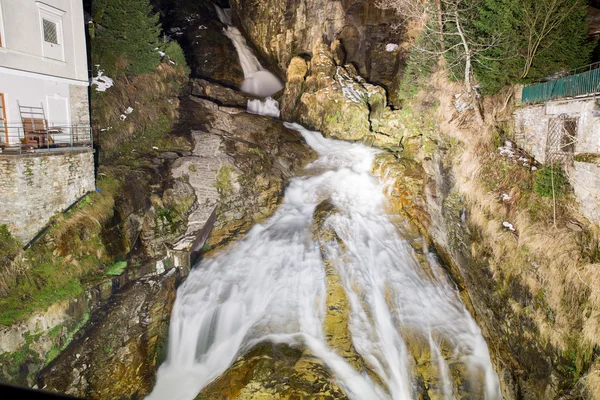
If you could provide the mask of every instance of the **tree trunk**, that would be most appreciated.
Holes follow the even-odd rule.
[[[443,30],[442,13],[441,0],[436,0],[437,18],[438,20],[439,38],[443,48],[444,39]]]
[[[471,80],[471,55],[470,48],[461,26],[459,18],[458,11],[455,11],[455,21],[457,28],[458,33],[461,39],[465,54],[465,60],[464,83],[466,88],[469,93],[472,91]]]

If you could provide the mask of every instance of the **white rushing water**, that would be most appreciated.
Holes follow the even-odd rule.
[[[223,31],[226,36],[231,40],[236,49],[245,78],[241,88],[243,92],[262,98],[272,95],[281,90],[284,86],[280,79],[268,70],[264,69],[247,44],[246,40],[238,29],[232,25],[230,9],[224,10],[215,5],[220,21],[227,26]]]
[[[249,113],[261,115],[274,117],[279,119],[280,115],[279,103],[271,97],[268,97],[262,101],[258,99],[248,101],[247,110]]]
[[[444,399],[452,399],[454,391],[450,370],[454,363],[466,364],[469,387],[489,400],[500,399],[498,380],[491,364],[486,343],[477,325],[463,305],[457,292],[432,254],[428,254],[429,268],[423,268],[411,247],[388,217],[386,211],[385,184],[370,173],[376,151],[361,145],[325,139],[319,133],[308,131],[297,125],[286,124],[290,128],[298,130],[320,157],[306,168],[305,176],[291,179],[281,206],[271,218],[251,229],[247,236],[196,266],[178,292],[171,319],[168,357],[157,373],[157,383],[149,399],[193,399],[201,389],[225,371],[235,359],[261,341],[268,341],[308,347],[312,353],[324,361],[336,381],[353,400],[387,399],[402,400],[419,398],[412,384],[414,359],[407,348],[406,333],[429,343],[432,362],[439,378],[439,387]],[[381,387],[367,374],[357,371],[325,343],[323,328],[325,315],[326,279],[322,250],[338,273],[350,304],[349,326],[354,346],[369,368],[378,375],[385,387]],[[335,240],[321,245],[313,239],[313,214],[317,205],[327,199],[337,210],[324,221],[344,243],[343,248]]]

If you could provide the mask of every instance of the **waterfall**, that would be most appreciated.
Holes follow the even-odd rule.
[[[292,179],[286,190],[282,204],[273,216],[250,230],[247,236],[196,266],[178,292],[172,315],[167,358],[157,373],[157,383],[149,399],[193,399],[201,389],[228,369],[234,360],[260,342],[268,341],[306,347],[326,364],[336,381],[353,400],[387,399],[402,400],[420,398],[411,385],[415,372],[408,339],[418,337],[431,351],[431,363],[438,372],[440,391],[444,399],[453,398],[455,388],[450,375],[450,365],[462,362],[468,372],[468,385],[489,400],[500,399],[498,379],[492,367],[486,343],[479,328],[461,301],[458,293],[433,255],[428,253],[419,263],[416,253],[387,216],[383,182],[370,173],[377,151],[362,145],[326,139],[320,133],[309,131],[296,124],[285,125],[299,131],[319,156],[305,170],[303,175]],[[325,303],[327,284],[325,259],[338,274],[350,304],[349,325],[353,346],[371,371],[378,376],[383,387],[367,374],[357,370],[327,344],[323,329],[326,310]],[[326,199],[335,209],[322,223],[334,232],[339,240],[320,241],[314,238],[313,212]]]
[[[232,25],[231,16],[231,10],[224,10],[215,5],[217,13],[221,22],[227,26],[224,30],[224,34],[231,40],[236,49],[245,78],[241,88],[243,92],[262,98],[269,96],[283,89],[284,85],[276,76],[269,71],[264,69],[247,44],[246,40],[238,29]]]

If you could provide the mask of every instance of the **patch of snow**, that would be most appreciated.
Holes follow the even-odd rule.
[[[514,226],[510,223],[506,221],[505,220],[502,224],[503,226],[504,227],[510,231],[514,232],[515,230]]]
[[[123,112],[128,115],[132,113],[135,110],[131,107],[129,107]]]
[[[392,43],[388,43],[385,48],[387,52],[393,52],[398,50],[399,48],[400,47],[396,44]]]
[[[121,121],[125,121],[127,118],[127,116],[123,114],[121,114],[119,118]]]
[[[536,171],[537,169],[538,168],[534,166],[532,167],[531,168],[532,171]]]
[[[114,80],[106,76],[104,76],[104,71],[99,69],[98,70],[98,74],[97,76],[92,78],[91,81],[91,86],[97,85],[96,86],[95,90],[99,92],[103,92],[105,91],[114,85]]]
[[[159,148],[155,146],[152,146],[152,149],[157,150],[159,150]]]
[[[200,25],[198,28],[198,29],[203,30],[209,29],[204,25]]]
[[[502,201],[507,201],[511,199],[511,197],[507,194],[503,193],[501,197],[502,197]]]
[[[510,158],[514,158],[515,156],[515,154],[513,150],[512,151],[512,146],[504,146],[497,149],[500,151],[500,156],[507,156]],[[505,142],[508,144],[510,144],[510,142]]]

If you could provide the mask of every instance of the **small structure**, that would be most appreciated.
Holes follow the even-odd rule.
[[[596,97],[600,94],[600,62],[557,79],[523,88],[522,104],[514,113],[515,125],[515,141],[522,148],[530,153],[539,162],[548,165],[563,166],[578,199],[582,213],[594,223],[600,223],[600,98]]]
[[[6,224],[14,235],[24,242],[28,241],[58,212],[62,211],[95,187],[92,136],[90,121],[88,92],[89,86],[82,0],[0,0],[0,224]]]

